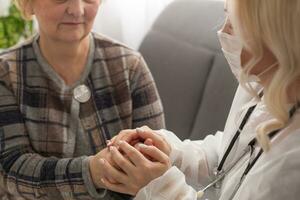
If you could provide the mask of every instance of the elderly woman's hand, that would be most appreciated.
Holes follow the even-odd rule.
[[[105,171],[102,164],[101,159],[105,159],[106,161],[110,163],[110,165],[114,167],[119,170],[121,169],[115,164],[111,157],[111,153],[109,152],[108,148],[106,148],[95,154],[97,155],[90,156],[89,161],[89,167],[91,176],[95,186],[98,188],[104,188],[104,186],[102,182],[101,183],[101,179],[105,177],[106,172]],[[111,183],[116,183],[118,182],[110,177],[107,177]]]
[[[101,159],[101,161],[103,168],[106,173],[106,177],[102,179],[104,186],[109,189],[117,192],[131,194],[129,195],[134,195],[142,188],[154,179],[164,174],[171,166],[171,164],[168,156],[164,153],[154,146],[148,146],[143,144],[139,144],[139,151],[132,146],[126,142],[120,140],[119,147],[122,152],[124,152],[124,156],[116,147],[112,146],[111,145],[110,150],[113,161],[120,167],[122,171],[120,171],[113,167],[107,160]],[[118,180],[119,183],[111,183],[108,179]],[[151,158],[153,162],[146,158],[143,154]]]

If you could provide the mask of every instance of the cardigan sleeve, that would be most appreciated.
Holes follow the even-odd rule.
[[[163,108],[160,97],[157,90],[154,80],[150,71],[145,61],[142,56],[138,56],[135,63],[130,71],[131,74],[129,75],[131,88],[133,115],[133,128],[139,127],[145,125],[146,125],[155,130],[165,128],[165,124]]]

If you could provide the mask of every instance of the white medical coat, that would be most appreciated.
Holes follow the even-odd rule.
[[[257,105],[225,162],[224,169],[231,163],[236,160],[243,150],[255,136],[255,130],[258,124],[264,121],[273,118],[266,109],[264,104],[252,98],[243,88],[239,87],[236,93],[225,127],[224,132],[218,132],[214,135],[207,136],[204,140],[194,141],[187,140],[183,141],[179,139],[172,133],[162,129],[160,132],[170,144],[172,148],[171,155],[170,155],[173,165],[165,174],[151,182],[137,193],[135,200],[197,200],[197,190],[206,186],[214,177],[213,172],[218,165],[231,140],[249,107],[257,103]],[[242,184],[233,198],[235,200],[293,200],[300,199],[300,113],[298,109],[287,127],[280,131],[272,141],[272,149],[268,152],[264,152],[250,171],[244,180]],[[220,189],[211,188],[202,199],[219,200],[228,200],[232,194],[234,189],[238,183],[248,163],[250,155],[249,153],[242,158],[222,181]],[[257,152],[260,147],[256,147]]]

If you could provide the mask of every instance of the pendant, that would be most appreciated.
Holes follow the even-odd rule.
[[[85,85],[83,84],[78,86],[74,89],[73,94],[74,99],[81,103],[84,103],[88,101],[91,97],[91,93],[90,89]]]

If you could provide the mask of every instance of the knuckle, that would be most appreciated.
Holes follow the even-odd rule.
[[[127,152],[127,156],[130,157],[134,157],[135,155],[135,153],[131,150]]]
[[[119,132],[118,137],[120,137],[120,136],[125,134],[126,130],[121,130],[123,131]]]
[[[158,137],[157,140],[158,145],[163,146],[164,146],[165,143],[161,137]]]
[[[143,162],[142,165],[143,168],[148,171],[149,169],[150,171],[151,167],[150,163],[146,162]]]
[[[101,164],[100,167],[101,165],[100,169],[101,169],[107,173],[109,170],[109,168],[104,164],[105,165]]]
[[[120,166],[124,166],[128,164],[127,163],[124,159],[120,159],[119,158],[118,163]]]
[[[119,143],[119,147],[123,149],[127,149],[126,147],[126,145],[127,147],[126,142],[122,141]]]
[[[126,134],[132,130],[130,129],[125,129],[121,131],[120,131],[118,135],[121,136]]]
[[[145,152],[150,152],[148,153],[153,152],[154,152],[158,149],[154,146],[146,146],[148,147],[144,148]]]

